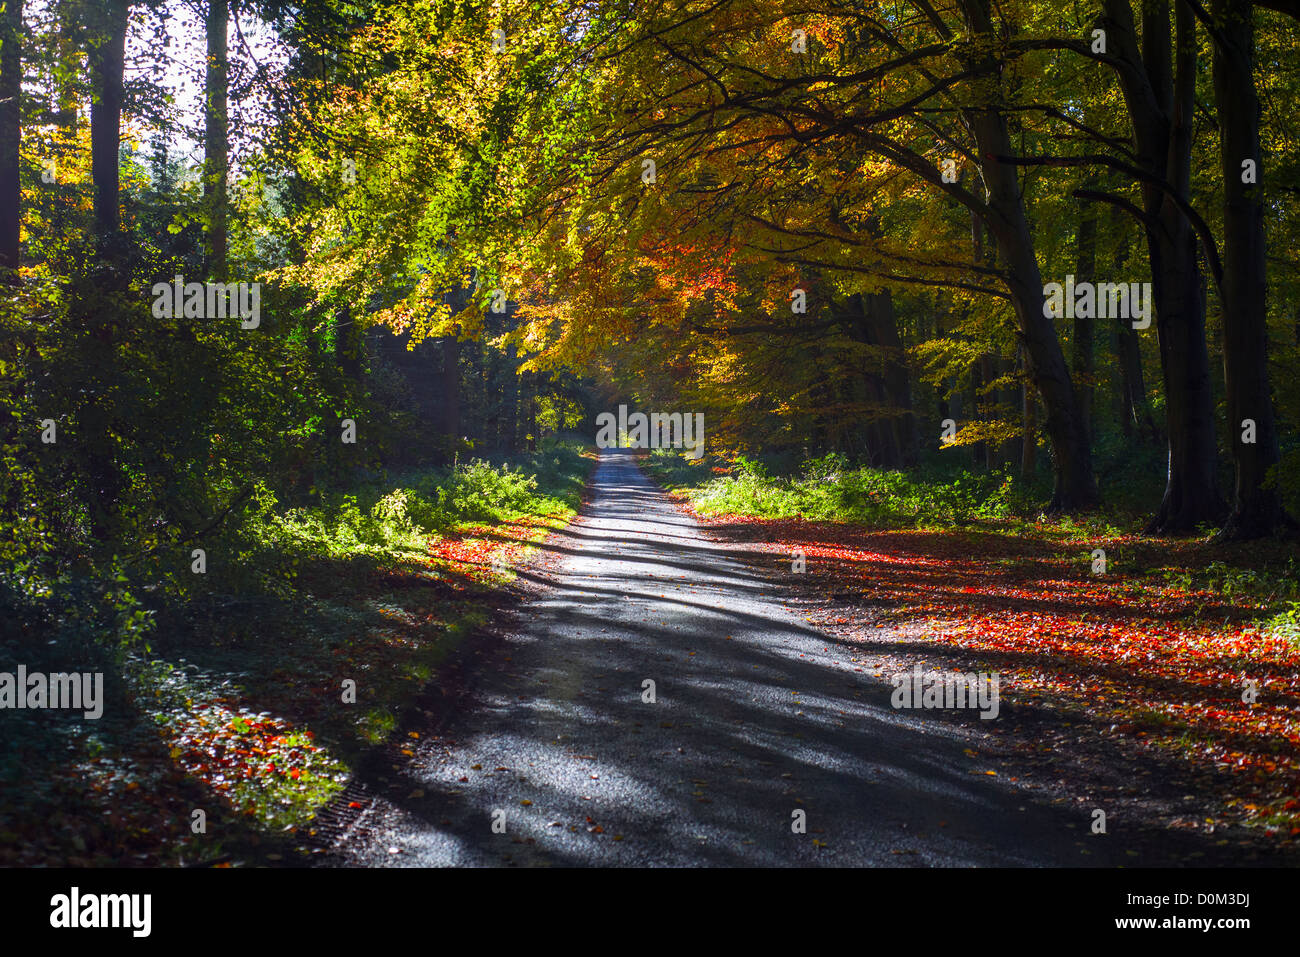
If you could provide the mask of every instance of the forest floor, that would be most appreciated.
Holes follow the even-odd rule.
[[[998,771],[1055,791],[1055,801],[1104,809],[1108,821],[1210,836],[1215,846],[1239,848],[1243,865],[1273,858],[1273,850],[1292,861],[1300,857],[1300,648],[1293,637],[1268,628],[1269,602],[1196,587],[1206,576],[1247,570],[1294,553],[1292,543],[1273,542],[1210,548],[1200,541],[1162,541],[1133,536],[1080,539],[1049,526],[950,530],[877,530],[831,522],[712,515],[698,517],[710,535],[743,549],[763,551],[802,598],[805,621],[859,650],[862,671],[887,679],[920,666],[942,672],[998,672],[1002,713],[985,728],[996,743]],[[1111,560],[1105,574],[1094,573],[1091,555],[1100,547]],[[804,574],[791,572],[797,556],[807,564]]]
[[[1118,574],[1101,584],[1076,571],[1078,544],[988,533],[875,532],[844,525],[697,515],[654,488],[626,455],[605,454],[590,507],[540,545],[539,560],[520,573],[535,589],[505,624],[458,650],[453,704],[411,725],[411,747],[390,753],[346,795],[333,863],[347,865],[970,865],[1217,866],[1295,863],[1296,650],[1251,631],[1251,609]],[[999,674],[1001,705],[995,721],[968,709],[897,709],[890,678],[917,668]],[[1255,704],[1240,702],[1242,675],[1260,683]],[[1132,565],[1132,542],[1107,543]],[[806,811],[807,832],[792,829],[791,815]],[[794,572],[795,552],[803,552],[807,570]]]
[[[1014,523],[941,530],[868,528],[850,523],[695,513],[688,493],[669,499],[624,465],[575,526],[565,513],[462,526],[429,539],[426,552],[379,564],[340,557],[301,562],[291,599],[216,604],[132,664],[114,692],[130,702],[91,727],[75,720],[22,730],[38,713],[13,711],[0,759],[18,778],[0,800],[0,864],[290,866],[318,859],[349,863],[1062,863],[1297,863],[1300,854],[1300,647],[1268,621],[1276,607],[1234,584],[1291,553],[1286,542],[1223,547]],[[564,800],[587,810],[552,839],[549,825],[526,838],[512,831],[505,855],[483,821],[509,797],[514,815],[547,812],[547,793],[519,789],[554,740],[568,739],[562,774],[578,759],[587,767]],[[996,720],[939,709],[900,715],[890,707],[892,677],[922,670],[998,674],[1001,703]],[[845,820],[833,845],[826,815],[811,823],[806,847],[746,837],[758,803],[786,820],[792,798]],[[647,724],[640,695],[643,678],[655,675],[677,714]],[[866,808],[902,833],[845,839]],[[1104,811],[1112,846],[1088,843],[1095,810]],[[723,764],[754,764],[719,781],[718,748],[732,749]],[[619,676],[633,683],[614,701],[608,683]],[[342,701],[342,680],[356,681],[356,704]],[[1013,834],[1044,834],[1037,853]],[[645,748],[650,737],[673,744],[657,757]],[[1106,573],[1094,573],[1092,552],[1106,551]],[[520,743],[536,738],[537,752],[519,761]],[[682,710],[687,685],[706,695]],[[498,709],[483,704],[509,685]],[[468,757],[469,747],[509,757]]]
[[[8,711],[0,759],[0,866],[287,866],[306,862],[323,848],[315,815],[341,793],[360,768],[395,741],[446,655],[495,614],[501,602],[501,587],[551,529],[565,525],[573,510],[556,511],[552,501],[545,514],[519,514],[502,521],[462,523],[426,538],[423,548],[282,552],[276,561],[292,569],[289,586],[279,594],[217,594],[199,605],[160,608],[166,622],[118,669],[105,675],[110,705],[98,722],[54,711]],[[592,460],[575,457],[560,480],[576,499]]]

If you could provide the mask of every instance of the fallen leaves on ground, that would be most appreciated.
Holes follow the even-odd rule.
[[[821,613],[808,616],[809,622],[861,642],[882,640],[881,625],[894,640],[916,641],[919,652],[983,662],[1000,673],[1002,698],[1016,704],[1085,710],[1111,734],[1132,737],[1141,746],[1166,748],[1188,761],[1215,765],[1233,772],[1232,793],[1220,797],[1244,819],[1288,838],[1300,833],[1300,647],[1261,628],[1264,604],[1173,585],[1147,574],[1092,575],[1088,551],[1103,547],[1111,557],[1131,549],[1175,569],[1195,562],[1195,543],[1150,541],[1132,536],[1093,541],[961,531],[873,531],[832,523],[711,516],[703,520],[725,536],[789,560],[798,551],[807,557],[804,587],[824,599]],[[1255,701],[1242,700],[1252,681],[1259,695]]]

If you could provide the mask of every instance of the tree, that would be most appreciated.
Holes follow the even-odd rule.
[[[105,261],[115,260],[120,252],[120,183],[119,154],[123,99],[123,81],[125,42],[130,10],[130,0],[101,0],[88,8],[90,46],[89,57],[92,75],[93,99],[91,110],[91,172],[94,191],[94,224],[99,258]]]
[[[4,4],[0,14],[0,277],[6,269],[12,271],[12,280],[16,282],[20,259],[21,193],[20,159],[22,75],[21,41],[23,33],[22,0],[0,0]]]
[[[1191,12],[1183,1],[1174,5],[1175,32],[1171,40],[1169,3],[1159,0],[1144,5],[1141,50],[1128,0],[1106,0],[1104,17],[1099,20],[1115,50],[1116,71],[1131,118],[1138,167],[1148,175],[1142,179],[1143,217],[1150,252],[1157,328],[1164,376],[1169,454],[1168,480],[1161,506],[1148,529],[1158,532],[1189,532],[1222,519],[1225,509],[1216,478],[1217,444],[1213,414],[1213,398],[1205,333],[1205,306],[1198,263],[1198,239],[1188,214],[1196,69],[1195,27]]]
[[[208,0],[205,15],[206,56],[204,110],[204,195],[207,202],[208,227],[206,252],[208,272],[218,281],[225,281],[227,273],[227,180],[229,171],[228,108],[229,67],[228,62],[228,21],[230,12],[228,0]]]
[[[1266,240],[1264,226],[1264,165],[1259,136],[1260,108],[1254,81],[1254,7],[1244,0],[1211,0],[1214,96],[1219,122],[1223,201],[1223,276],[1219,287],[1223,305],[1223,353],[1230,448],[1236,470],[1232,508],[1220,537],[1241,540],[1268,534],[1282,527],[1286,519],[1275,488],[1265,485],[1269,470],[1279,462],[1279,448],[1268,369],[1268,337],[1266,305]]]

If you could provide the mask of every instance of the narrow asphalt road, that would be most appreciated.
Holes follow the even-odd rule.
[[[628,453],[603,452],[591,503],[573,525],[552,539],[536,574],[551,583],[517,609],[515,634],[471,668],[470,692],[440,734],[409,742],[415,755],[387,781],[336,851],[338,862],[356,865],[746,865],[931,866],[1164,864],[1134,852],[1122,833],[1090,834],[1090,807],[1045,805],[978,757],[979,721],[947,721],[933,713],[891,707],[892,684],[855,669],[853,650],[808,627],[780,596],[781,573],[744,564],[704,533],[645,478]],[[801,810],[807,821],[803,834],[794,828]],[[647,680],[654,682],[654,702],[647,701]]]

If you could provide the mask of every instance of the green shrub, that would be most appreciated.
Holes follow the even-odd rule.
[[[713,478],[687,491],[696,507],[704,513],[731,513],[773,518],[799,516],[822,520],[840,520],[889,525],[908,524],[954,525],[982,519],[1004,519],[1029,508],[1029,499],[1011,474],[999,471],[979,474],[958,473],[955,477],[923,471],[908,473],[850,466],[844,455],[832,454],[807,462],[796,477],[771,477],[760,463],[740,457],[730,474]],[[667,477],[659,459],[652,459],[652,470]]]
[[[477,459],[464,466],[460,466],[452,472],[449,490],[449,502],[454,512],[465,519],[488,521],[505,519],[524,513],[536,501],[537,478],[522,471],[512,471],[504,465],[497,469],[485,460]]]

